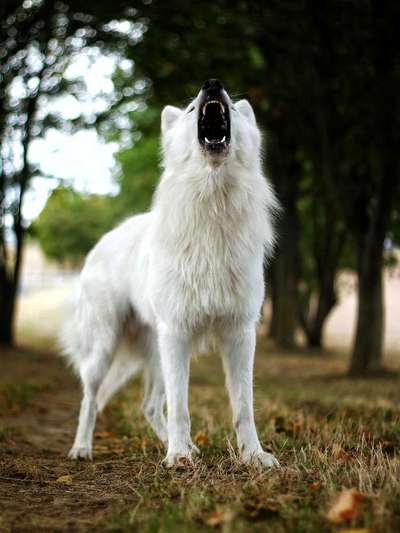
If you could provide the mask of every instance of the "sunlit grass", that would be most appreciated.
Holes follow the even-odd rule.
[[[109,526],[111,530],[170,531],[202,531],[213,528],[236,532],[250,531],[335,531],[341,527],[366,528],[370,531],[400,531],[400,403],[400,393],[397,378],[351,380],[343,377],[345,363],[340,356],[272,355],[260,347],[256,370],[256,418],[260,436],[265,448],[276,454],[283,467],[278,471],[262,472],[242,466],[236,455],[234,434],[231,427],[231,416],[219,360],[215,356],[203,358],[193,363],[190,402],[193,437],[199,432],[206,438],[194,466],[184,471],[167,471],[160,464],[164,452],[138,411],[141,393],[137,384],[130,386],[112,403],[111,412],[117,433],[124,437],[127,451],[142,464],[131,486],[138,498],[137,504],[126,512],[115,514]],[[357,488],[366,498],[357,515],[337,526],[330,523],[325,515],[342,487]]]

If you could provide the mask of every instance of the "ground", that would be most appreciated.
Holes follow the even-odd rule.
[[[335,353],[293,354],[278,353],[268,342],[260,340],[257,354],[255,400],[257,425],[263,445],[278,457],[282,465],[280,470],[263,472],[241,465],[237,457],[219,358],[215,355],[200,358],[192,364],[191,397],[192,433],[202,453],[195,465],[182,470],[167,470],[162,466],[163,448],[140,414],[140,385],[136,381],[119,394],[99,420],[96,430],[93,462],[72,462],[65,458],[73,439],[80,394],[78,382],[54,353],[20,348],[2,353],[2,373],[0,379],[0,531],[97,531],[190,532],[219,530],[237,532],[259,531],[276,532],[330,532],[356,528],[359,532],[400,531],[400,390],[396,373],[370,379],[350,380],[344,376],[346,362],[343,355]],[[335,502],[343,489],[354,489],[350,506],[335,515]],[[396,371],[396,358],[386,362]]]

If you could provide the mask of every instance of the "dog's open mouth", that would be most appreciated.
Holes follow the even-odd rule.
[[[226,151],[229,145],[230,139],[230,118],[228,105],[221,99],[211,99],[203,102],[199,107],[198,128],[198,139],[203,149],[211,153],[217,154]]]

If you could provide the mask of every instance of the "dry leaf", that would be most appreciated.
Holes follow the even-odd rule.
[[[342,529],[338,532],[341,533],[369,533],[369,530],[365,528],[352,528],[350,529]]]
[[[109,450],[108,446],[97,444],[95,444],[93,448],[96,452],[109,452]]]
[[[109,438],[111,435],[111,433],[107,431],[99,431],[94,433],[94,437],[100,439],[105,438]]]
[[[207,525],[215,527],[224,523],[232,521],[233,517],[233,513],[228,510],[224,510],[226,511],[216,511],[210,514],[204,521]]]
[[[69,485],[72,484],[73,479],[71,475],[67,474],[68,475],[63,475],[56,479],[56,483],[65,484]]]
[[[311,491],[315,491],[320,489],[321,485],[321,481],[318,480],[318,481],[313,482],[308,485],[308,487]]]
[[[221,512],[217,512],[217,511],[209,515],[205,521],[206,524],[210,526],[215,526],[221,524],[223,520],[222,519],[223,514]]]
[[[350,520],[356,516],[360,504],[366,497],[356,489],[352,488],[353,489],[343,489],[328,512],[327,517],[331,522],[339,523]]]
[[[253,519],[257,520],[265,518],[271,514],[275,514],[279,512],[279,503],[275,499],[271,498],[266,498],[262,499],[248,500],[243,505],[244,509],[249,516]]]
[[[125,452],[126,451],[124,446],[116,446],[112,448],[112,452],[116,454],[124,454]]]
[[[332,454],[334,458],[340,460],[344,462],[349,462],[352,458],[351,454],[350,454],[345,450],[339,446],[338,445],[334,445],[332,449]]]
[[[292,430],[294,435],[298,435],[301,431],[303,428],[303,423],[302,423],[298,421],[297,422],[293,422]]]
[[[209,439],[208,438],[203,432],[199,431],[195,436],[194,438],[194,442],[198,445],[200,446],[205,445],[209,443]]]

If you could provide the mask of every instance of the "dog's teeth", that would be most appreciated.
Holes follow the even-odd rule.
[[[211,143],[211,140],[210,142],[206,136],[205,138],[205,142],[209,144]]]
[[[220,142],[222,143],[225,142],[226,138],[226,136],[224,136],[221,140]]]

